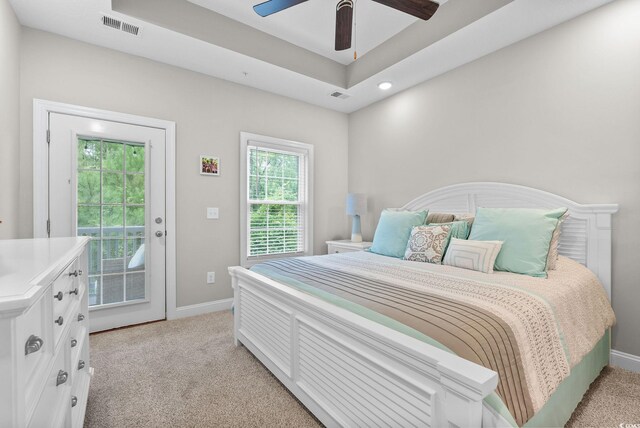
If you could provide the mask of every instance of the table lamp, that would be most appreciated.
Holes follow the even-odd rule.
[[[361,227],[360,215],[366,213],[367,209],[367,200],[366,195],[357,193],[349,193],[347,196],[346,207],[347,205],[346,211],[347,215],[353,216],[351,242],[362,242]]]

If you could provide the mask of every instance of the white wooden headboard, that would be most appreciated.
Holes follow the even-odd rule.
[[[551,208],[568,207],[569,217],[563,224],[559,247],[559,253],[575,260],[591,269],[600,279],[610,300],[611,296],[611,217],[618,209],[618,204],[579,204],[557,195],[536,189],[518,185],[488,182],[477,182],[452,185],[429,192],[409,202],[401,209],[412,210],[427,209],[433,212],[442,212],[458,214],[475,213],[477,207],[502,208]]]

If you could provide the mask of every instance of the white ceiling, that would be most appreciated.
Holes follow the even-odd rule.
[[[406,89],[589,11],[613,0],[516,0],[387,68],[346,89],[270,63],[112,11],[110,0],[9,0],[23,25],[194,71],[292,98],[338,111],[350,113]],[[142,27],[142,33],[138,37],[102,26],[99,18],[105,13]],[[385,79],[393,82],[393,89],[381,92],[376,85]],[[350,93],[349,99],[335,99],[328,95],[335,90]],[[308,3],[321,3],[327,0],[312,0]],[[240,0],[223,0],[233,3]]]
[[[352,49],[339,52],[334,51],[335,29],[335,6],[339,0],[311,0],[264,18],[255,13],[253,6],[265,0],[189,0],[190,2],[223,15],[345,65],[353,62],[353,48],[356,41],[358,57],[363,55],[418,20],[414,17],[370,0],[357,0],[355,12],[356,23],[352,44]]]

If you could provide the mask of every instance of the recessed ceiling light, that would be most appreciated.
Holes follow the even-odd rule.
[[[378,88],[382,90],[387,90],[391,88],[393,83],[386,81],[378,84]]]

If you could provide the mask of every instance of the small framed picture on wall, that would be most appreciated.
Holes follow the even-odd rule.
[[[206,155],[200,155],[200,175],[220,176],[220,161],[219,157],[212,156]]]

